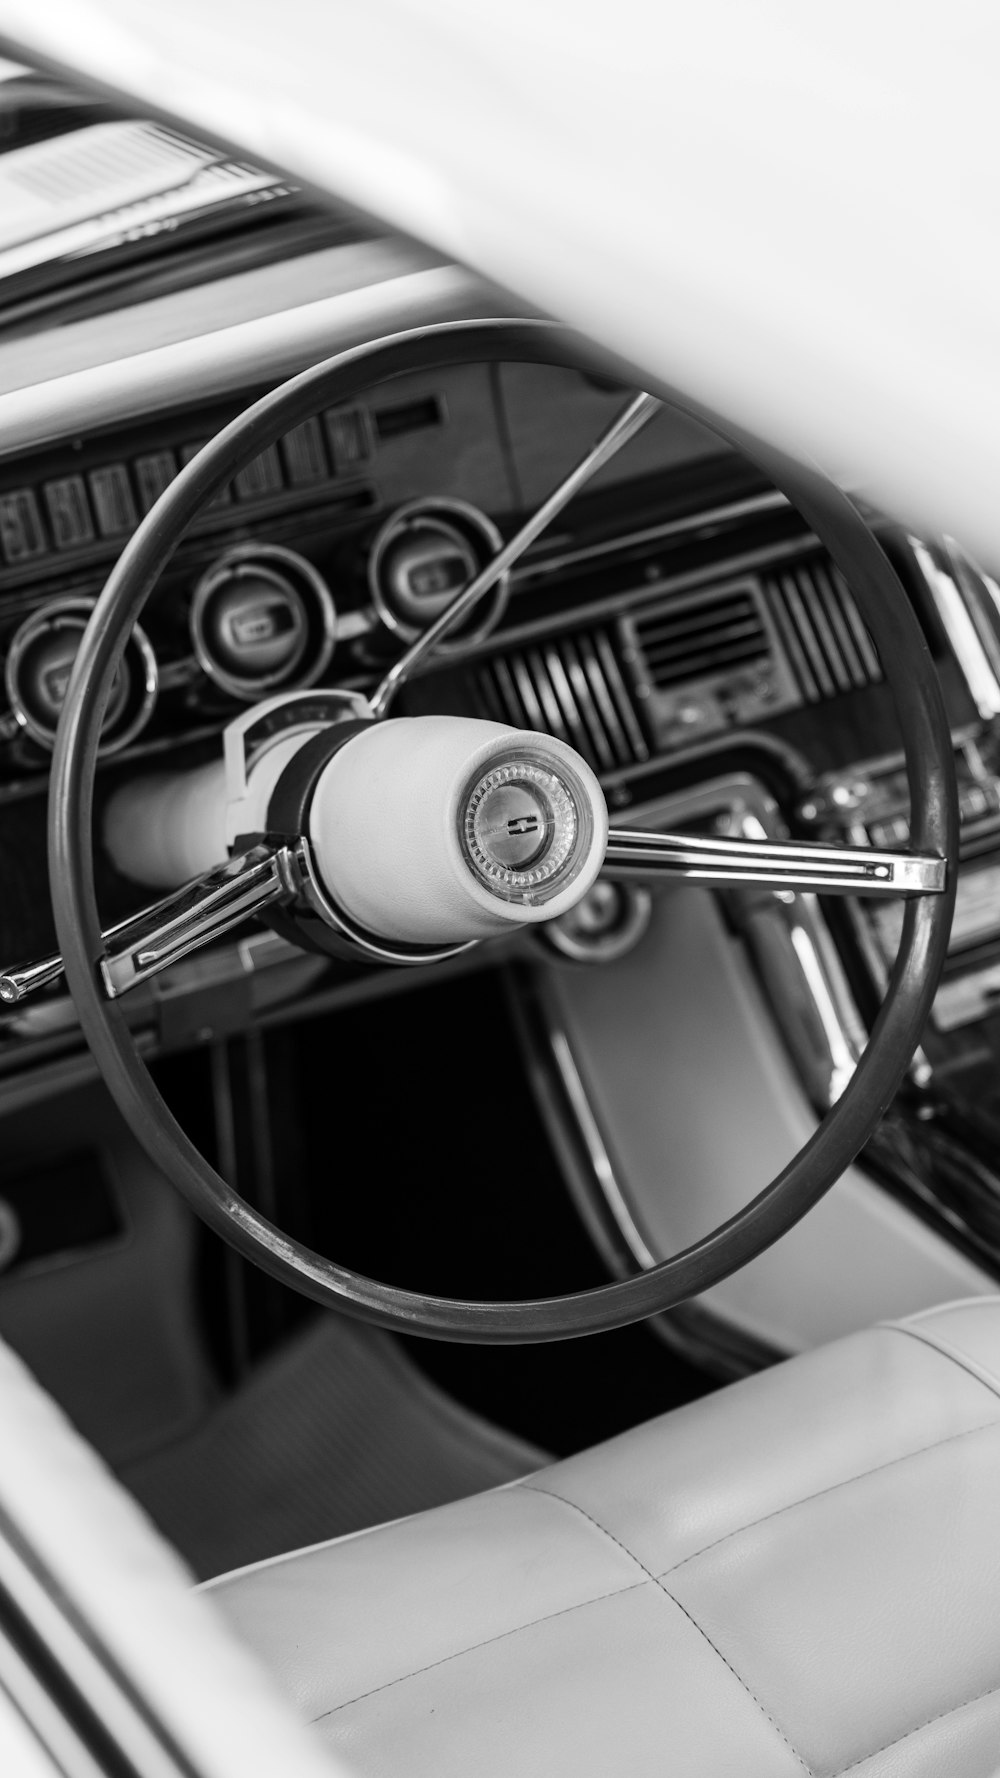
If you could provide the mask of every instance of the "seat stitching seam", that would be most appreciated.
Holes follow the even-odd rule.
[[[523,1483],[524,1488],[537,1494],[544,1494],[575,1511],[627,1555],[677,1608],[699,1633],[746,1693],[810,1778],[814,1778],[812,1770],[747,1682],[715,1643],[704,1628],[669,1590],[642,1562],[629,1547],[624,1544],[604,1525],[574,1501],[562,1495],[530,1483]]]
[[[803,1495],[756,1519],[743,1523],[675,1563],[654,1578],[659,1580],[678,1571],[689,1563],[708,1553],[731,1539],[796,1509],[898,1465],[962,1439],[985,1431],[1000,1429],[1000,1418],[996,1417],[990,1420],[954,1433],[850,1476],[807,1495]]]
[[[659,1585],[658,1577],[649,1570],[629,1547],[624,1544],[605,1526],[594,1518],[583,1508],[574,1501],[553,1491],[529,1482],[521,1483],[522,1489],[539,1495],[543,1495],[575,1511],[607,1538],[629,1558],[649,1580]]]
[[[666,1597],[671,1600],[699,1633],[737,1681],[792,1754],[809,1778],[815,1778],[813,1770],[745,1679],[712,1639],[702,1625],[661,1581],[657,1580],[657,1584]]]
[[[911,1338],[954,1363],[968,1375],[988,1389],[991,1394],[1000,1398],[1000,1379],[996,1378],[988,1366],[981,1364],[949,1341],[941,1341],[904,1324],[884,1324],[888,1329]]]
[[[517,1624],[478,1643],[469,1644],[437,1660],[407,1672],[329,1708],[309,1720],[314,1723],[321,1721],[343,1709],[349,1707],[411,1678],[420,1676],[467,1654],[475,1652],[507,1638],[589,1606],[622,1596],[645,1586],[645,1581],[640,1581],[576,1603],[522,1624]]]
[[[841,1778],[882,1753],[901,1744],[905,1740],[949,1716],[955,1715],[974,1704],[1000,1692],[1000,1684],[993,1684],[971,1698],[949,1707],[909,1729],[899,1736],[877,1748],[867,1752],[849,1765],[840,1769],[832,1778]]]

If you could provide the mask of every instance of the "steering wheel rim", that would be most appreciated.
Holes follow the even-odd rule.
[[[953,868],[946,891],[908,901],[887,994],[852,1079],[811,1137],[774,1180],[732,1217],[683,1251],[632,1277],[562,1296],[504,1303],[445,1298],[370,1280],[292,1240],[238,1196],[197,1150],[159,1095],[118,1004],[103,997],[98,968],[103,948],[94,885],[91,831],[98,737],[113,678],[130,631],[171,555],[204,504],[266,447],[320,408],[354,398],[373,386],[416,369],[505,360],[593,368],[593,354],[553,322],[497,320],[439,324],[357,347],[297,376],[254,404],[214,438],[172,483],[132,537],[98,599],[75,660],[61,715],[53,759],[49,805],[49,861],[54,915],[68,983],[84,1034],[114,1100],[151,1158],[205,1221],[248,1259],[312,1299],[378,1325],[452,1341],[490,1343],[541,1342],[608,1330],[662,1312],[715,1285],[767,1248],[807,1213],[850,1164],[893,1098],[920,1037],[947,948],[955,890]],[[654,392],[755,462],[807,520],[851,586],[879,653],[899,718],[911,797],[911,847],[953,861],[957,855],[958,817],[951,737],[937,679],[919,624],[886,556],[851,502],[814,470],[796,463],[659,386]]]

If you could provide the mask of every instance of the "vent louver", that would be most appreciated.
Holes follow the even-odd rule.
[[[729,672],[767,658],[772,646],[754,589],[745,584],[689,599],[683,597],[633,621],[633,632],[642,655],[647,682],[659,691]]]
[[[878,657],[853,597],[838,570],[824,558],[814,558],[764,576],[765,597],[801,696],[810,703],[879,682],[883,677]]]
[[[562,636],[559,641],[498,656],[484,665],[477,676],[483,706],[490,717],[523,728],[549,733],[570,743],[598,772],[610,771],[648,759],[649,751],[609,635],[604,629]]]

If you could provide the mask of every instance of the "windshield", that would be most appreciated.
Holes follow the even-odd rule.
[[[77,310],[116,287],[116,301],[140,298],[189,280],[218,276],[251,262],[372,235],[372,228],[345,210],[310,200],[296,184],[269,170],[225,153],[142,116],[130,115],[55,78],[0,59],[0,325],[6,329],[57,305]]]

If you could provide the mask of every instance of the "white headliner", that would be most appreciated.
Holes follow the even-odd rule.
[[[1000,447],[993,407],[1000,391],[997,306],[1000,200],[995,112],[1000,53],[1000,11],[987,0],[844,0],[822,8],[786,0],[412,0],[169,0],[0,0],[0,27],[17,45],[111,84],[385,217],[786,448],[812,454],[914,524],[946,530],[1000,564]]]

